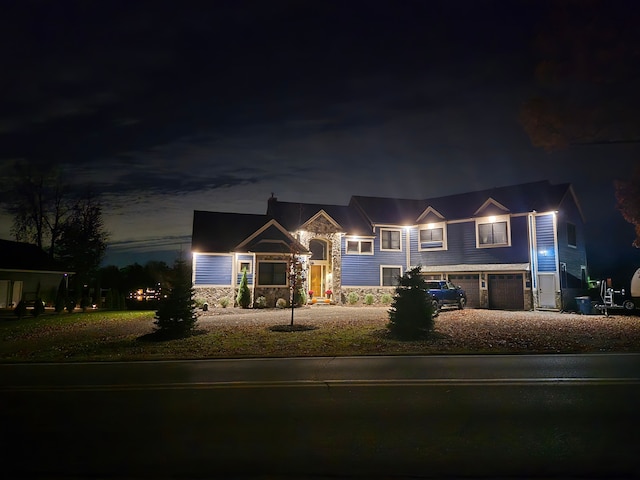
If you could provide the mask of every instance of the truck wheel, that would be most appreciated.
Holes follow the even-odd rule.
[[[439,314],[440,308],[438,301],[434,300],[432,302],[432,306],[433,316],[437,316]]]
[[[629,300],[625,300],[623,303],[623,305],[624,309],[629,310],[633,310],[635,309],[635,305],[633,301]]]
[[[466,299],[461,297],[459,300],[458,304],[458,308],[463,310],[466,305]]]

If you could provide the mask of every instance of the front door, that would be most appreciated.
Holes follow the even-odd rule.
[[[556,287],[555,274],[538,274],[538,302],[540,308],[557,308],[556,303]]]
[[[310,282],[309,284],[310,286],[309,290],[313,291],[313,297],[320,297],[324,296],[323,286],[324,272],[324,265],[311,265]]]

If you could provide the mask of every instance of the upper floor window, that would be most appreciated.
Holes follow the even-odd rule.
[[[287,262],[260,262],[258,265],[258,284],[262,286],[268,285],[279,286],[287,286]]]
[[[346,245],[346,254],[366,254],[373,255],[373,240],[347,240]]]
[[[381,250],[386,250],[401,251],[401,230],[382,229],[380,230],[381,246]]]
[[[577,242],[576,225],[571,223],[567,223],[567,241],[568,245],[572,247],[576,247],[577,246]]]
[[[446,249],[446,231],[445,222],[434,224],[429,224],[425,227],[421,227],[419,231],[419,250],[435,250]]]
[[[508,246],[511,244],[510,233],[510,223],[508,215],[503,215],[499,216],[484,217],[476,220],[477,247]]]

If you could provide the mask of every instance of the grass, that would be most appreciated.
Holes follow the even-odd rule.
[[[247,328],[235,325],[219,326],[208,331],[197,330],[195,334],[186,338],[161,341],[155,341],[150,333],[154,331],[153,318],[154,312],[139,311],[135,312],[96,312],[50,315],[19,320],[5,320],[0,323],[0,362],[23,362],[96,361],[249,357],[312,356],[321,355],[354,355],[384,351],[382,344],[388,344],[391,340],[384,340],[378,326],[349,326],[342,328],[318,328],[310,326],[299,326],[291,331],[285,326],[255,326]]]
[[[473,320],[480,314],[469,310],[441,315],[436,322],[436,330],[430,338],[416,341],[401,341],[390,337],[386,330],[383,316],[371,321],[353,322],[346,320],[304,325],[291,331],[281,325],[253,324],[242,319],[207,325],[188,338],[159,341],[150,335],[154,330],[152,311],[103,312],[50,314],[34,318],[0,320],[0,362],[116,361],[256,357],[324,356],[420,354],[511,353],[572,353],[602,351],[640,351],[640,323],[634,318],[616,320],[569,316],[566,322],[553,317],[539,321],[533,319],[523,328],[524,323],[507,312],[491,313],[491,319]]]

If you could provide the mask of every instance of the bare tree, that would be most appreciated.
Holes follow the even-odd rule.
[[[50,256],[55,256],[56,244],[60,237],[61,229],[69,214],[71,201],[69,187],[61,182],[59,172],[50,169],[36,168],[27,163],[15,163],[15,178],[10,188],[11,192],[8,207],[9,213],[13,215],[12,232],[17,241],[31,242],[48,251]]]

